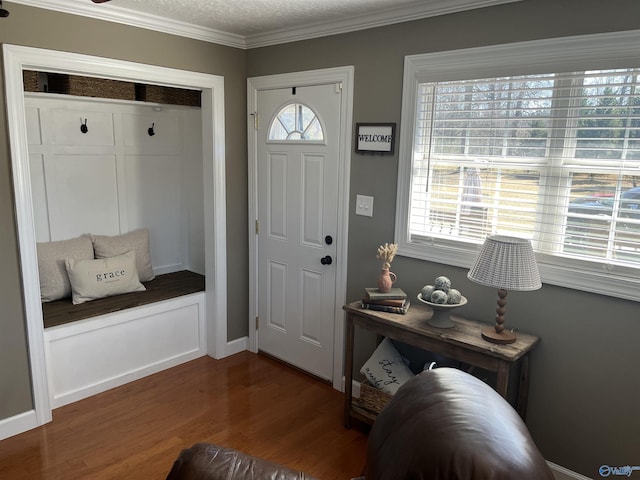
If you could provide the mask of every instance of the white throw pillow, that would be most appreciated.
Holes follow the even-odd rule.
[[[155,278],[154,272],[152,267],[149,244],[149,230],[144,228],[121,235],[113,236],[91,235],[96,259],[108,258],[120,255],[131,250],[135,250],[136,256],[136,263],[140,281],[144,282],[152,280]]]
[[[48,302],[71,296],[71,287],[65,266],[65,259],[94,259],[94,253],[92,243],[90,238],[86,236],[66,240],[43,243],[37,243],[37,250],[38,264],[41,298],[41,302]]]
[[[390,394],[394,395],[400,386],[410,379],[414,377],[414,375],[404,362],[402,357],[390,339],[385,338],[363,366],[360,371],[367,379],[370,384],[381,390]]]
[[[126,293],[147,290],[140,282],[136,266],[135,250],[121,255],[109,258],[90,260],[83,260],[67,259],[65,263],[72,289],[72,303],[76,305],[95,299]]]

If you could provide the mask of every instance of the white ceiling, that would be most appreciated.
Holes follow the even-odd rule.
[[[521,0],[260,0],[114,0],[101,4],[95,4],[88,0],[13,0],[13,2],[92,17],[141,27],[241,48],[250,48],[322,36],[451,13]]]

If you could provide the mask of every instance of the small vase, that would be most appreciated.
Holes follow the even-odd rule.
[[[397,280],[397,276],[392,272],[390,272],[388,268],[383,268],[378,278],[378,290],[383,293],[389,292],[393,283]]]

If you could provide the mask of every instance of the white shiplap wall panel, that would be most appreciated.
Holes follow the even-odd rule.
[[[43,242],[67,239],[83,234],[115,235],[145,227],[150,229],[152,263],[157,274],[189,268],[204,273],[204,253],[195,250],[204,247],[201,237],[203,221],[202,164],[201,141],[195,148],[189,132],[201,131],[201,115],[197,108],[172,106],[36,93],[27,95],[26,104],[32,190],[37,241]],[[197,218],[185,217],[185,212],[200,212]],[[88,132],[83,134],[80,128],[86,121]],[[148,135],[152,126],[154,135]]]

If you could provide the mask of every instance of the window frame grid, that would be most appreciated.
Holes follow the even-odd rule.
[[[494,77],[603,69],[640,67],[640,53],[635,47],[640,41],[640,30],[552,39],[407,56],[405,60],[403,88],[401,129],[399,149],[399,163],[395,233],[395,241],[399,246],[399,255],[469,268],[482,241],[456,240],[427,236],[412,239],[409,234],[410,216],[410,202],[413,187],[411,179],[414,168],[414,141],[416,130],[417,99],[419,84],[428,82],[465,80]],[[638,269],[601,262],[555,256],[542,252],[537,252],[541,275],[544,283],[640,301],[640,277]],[[560,188],[566,188],[569,173],[589,166],[589,160],[582,159],[577,165],[567,162],[561,167],[553,167],[553,174],[562,171],[564,175],[552,175],[556,184],[540,179],[546,195],[552,195]],[[555,225],[543,233],[552,237],[562,233],[562,226]],[[569,115],[568,119],[575,119],[576,125],[565,125],[565,129],[577,129],[577,115]],[[631,169],[629,165],[620,165],[619,170]],[[562,210],[562,205],[547,208]]]

